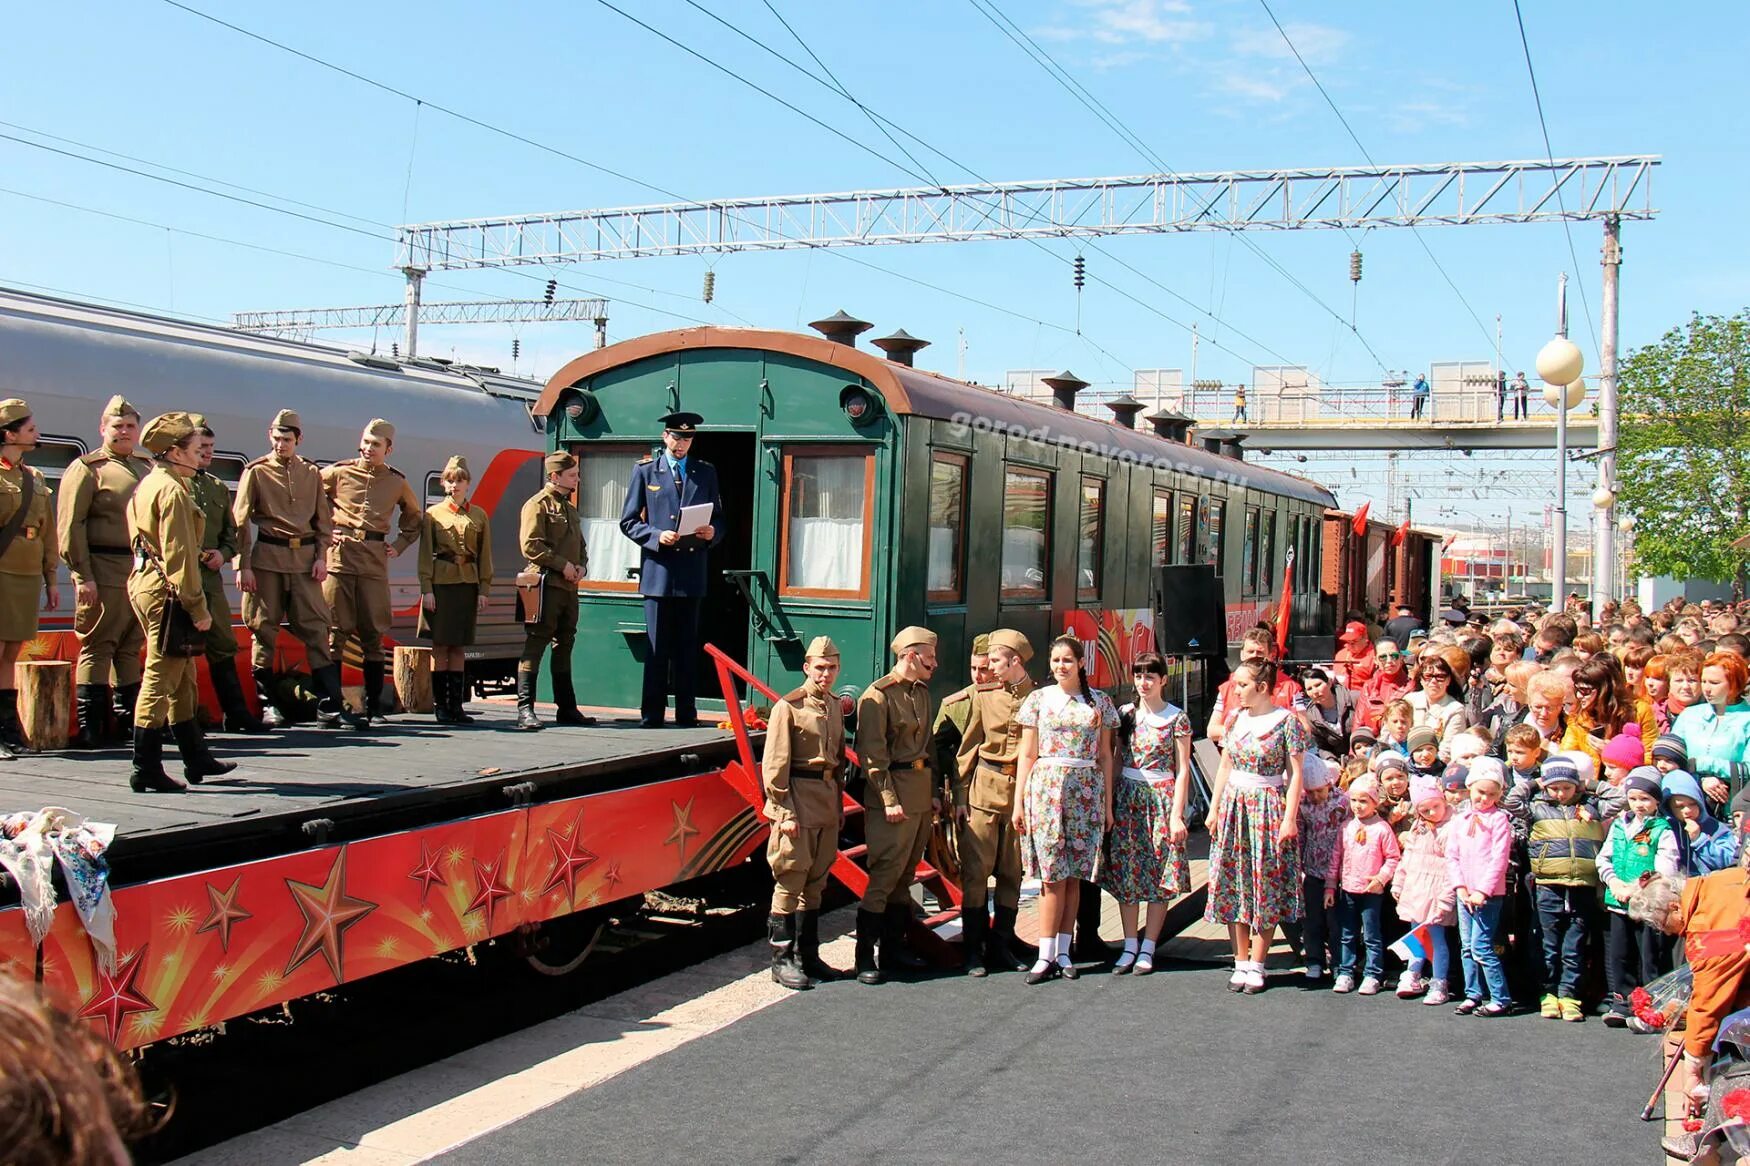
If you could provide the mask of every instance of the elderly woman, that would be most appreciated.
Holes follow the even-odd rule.
[[[1692,771],[1698,778],[1712,808],[1719,809],[1747,784],[1750,773],[1750,704],[1745,702],[1745,690],[1750,684],[1750,668],[1733,652],[1716,652],[1705,659],[1700,672],[1702,702],[1685,708],[1674,721],[1671,732],[1684,740]]]
[[[1442,761],[1450,760],[1453,739],[1469,724],[1465,706],[1453,693],[1465,691],[1468,680],[1471,658],[1469,653],[1455,644],[1427,649],[1421,657],[1416,674],[1419,687],[1404,698],[1411,708],[1413,726],[1426,726],[1435,730],[1439,743],[1439,755]]]
[[[1346,752],[1355,717],[1355,700],[1350,690],[1322,668],[1313,667],[1302,671],[1301,679],[1308,701],[1306,712],[1307,723],[1318,749],[1339,758]]]
[[[1359,692],[1355,722],[1377,733],[1386,706],[1409,691],[1411,682],[1404,655],[1399,644],[1391,640],[1380,640],[1376,646],[1376,670]]]

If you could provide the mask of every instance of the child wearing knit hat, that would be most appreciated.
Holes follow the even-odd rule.
[[[1513,1001],[1495,941],[1505,895],[1512,838],[1512,825],[1499,805],[1506,777],[1499,761],[1486,757],[1475,759],[1468,768],[1469,804],[1462,808],[1449,829],[1446,849],[1449,875],[1455,890],[1464,969],[1465,999],[1455,1010],[1460,1015],[1494,1018],[1509,1014]]]
[[[1438,755],[1439,735],[1432,726],[1420,725],[1411,728],[1407,734],[1406,745],[1411,764],[1410,771],[1412,775],[1436,776],[1442,769]]]
[[[1604,773],[1596,789],[1605,818],[1610,820],[1622,811],[1624,783],[1631,770],[1647,764],[1648,754],[1641,736],[1641,725],[1631,721],[1624,725],[1620,733],[1608,741],[1599,753]]]
[[[1400,921],[1412,929],[1428,925],[1429,959],[1411,961],[1395,992],[1400,999],[1411,999],[1425,992],[1424,1005],[1446,1004],[1450,998],[1448,981],[1450,959],[1445,930],[1456,923],[1455,895],[1446,858],[1446,833],[1453,813],[1439,784],[1430,779],[1418,778],[1412,785],[1410,799],[1415,813],[1414,824],[1402,841],[1402,857],[1391,886]],[[1422,975],[1431,965],[1432,979]]]
[[[1663,733],[1655,741],[1651,750],[1652,765],[1661,775],[1677,770],[1687,771],[1689,762],[1686,743],[1682,738],[1672,733]]]
[[[1628,917],[1627,901],[1645,880],[1655,874],[1674,876],[1681,870],[1678,842],[1668,820],[1660,813],[1661,775],[1655,767],[1642,765],[1632,769],[1624,780],[1625,809],[1612,823],[1597,858],[1596,870],[1601,884],[1608,921],[1606,949],[1607,991],[1605,1025],[1624,1028],[1633,1012],[1629,1000],[1635,988],[1645,986],[1669,969],[1670,944],[1658,930]]]
[[[1588,935],[1596,929],[1598,908],[1596,857],[1606,834],[1597,800],[1587,792],[1576,752],[1557,752],[1544,762],[1541,788],[1528,805],[1530,865],[1535,881],[1534,898],[1542,936],[1545,971],[1541,1013],[1544,1018],[1576,1022],[1585,1020],[1579,999]]]
[[[1327,873],[1326,906],[1337,906],[1341,927],[1341,961],[1333,992],[1377,995],[1384,970],[1384,949],[1381,900],[1397,869],[1401,852],[1394,832],[1379,815],[1380,783],[1371,775],[1363,775],[1352,783],[1348,792],[1353,819],[1343,827]],[[1363,972],[1357,988],[1356,970]]]
[[[1335,785],[1332,766],[1319,766],[1316,773],[1308,769],[1303,778],[1303,793],[1297,816],[1304,899],[1304,912],[1301,935],[1307,988],[1316,987],[1326,967],[1335,967],[1340,960],[1340,938],[1335,910],[1326,904],[1327,874],[1343,828],[1350,818],[1348,797]]]

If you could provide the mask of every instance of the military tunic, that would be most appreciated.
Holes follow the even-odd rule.
[[[1021,704],[1034,687],[1030,677],[1011,684],[995,682],[976,689],[957,759],[959,779],[954,788],[955,808],[967,810],[967,822],[960,844],[963,908],[982,908],[988,897],[987,881],[994,873],[997,883],[995,896],[998,908],[1018,907],[1021,876],[1019,841],[1012,825],[1016,770],[1022,735],[1017,716]]]
[[[318,467],[295,454],[284,461],[270,454],[247,464],[233,502],[239,576],[244,570],[254,571],[256,590],[243,596],[243,618],[253,635],[252,664],[256,669],[272,669],[280,623],[284,620],[305,647],[311,671],[323,669],[332,661],[328,648],[330,612],[320,586],[311,574],[318,553],[326,555],[331,538],[331,519]]]
[[[927,682],[905,680],[897,667],[863,692],[858,702],[856,748],[867,779],[864,798],[869,883],[861,904],[864,911],[883,913],[890,901],[904,901],[932,831],[935,787],[929,719],[930,702]],[[892,806],[901,809],[907,817],[901,822],[888,822],[885,811]]]
[[[75,603],[74,629],[80,643],[74,681],[81,685],[108,685],[113,671],[115,684],[124,687],[140,682],[143,632],[130,604],[126,587],[131,565],[127,510],[130,496],[151,467],[149,460],[133,455],[122,457],[106,448],[77,459],[63,475],[58,498],[57,539],[75,585],[94,582],[99,593],[94,603]]]
[[[383,638],[390,626],[392,615],[388,581],[388,539],[391,517],[399,507],[399,536],[393,544],[399,556],[419,538],[424,518],[416,496],[402,473],[389,465],[373,466],[362,457],[334,463],[321,470],[322,485],[332,508],[332,540],[327,551],[328,575],[321,587],[331,612],[330,656],[340,659],[347,637],[356,633],[365,662],[380,662],[384,659]]]
[[[942,702],[932,727],[933,741],[938,779],[946,784],[942,791],[944,804],[952,804],[952,789],[957,773],[957,755],[969,721],[976,685],[970,685],[948,697]]]
[[[525,503],[520,511],[519,540],[529,570],[543,570],[545,574],[540,621],[527,624],[521,665],[534,668],[549,642],[553,644],[555,656],[569,660],[578,621],[578,585],[564,578],[563,569],[570,563],[586,569],[587,555],[578,512],[565,493],[550,483]]]
[[[185,723],[197,715],[196,658],[160,656],[156,648],[170,590],[196,622],[210,614],[203,589],[199,561],[203,520],[195,505],[190,480],[175,473],[167,464],[159,464],[140,485],[128,503],[127,518],[130,534],[139,538],[142,554],[127,581],[126,590],[134,613],[145,631],[146,653],[143,684],[135,707],[135,727],[152,728]]]
[[[224,483],[209,472],[199,471],[190,481],[193,502],[203,521],[201,546],[203,551],[218,550],[222,562],[234,559],[237,552],[237,526],[231,511],[231,496]],[[216,669],[234,660],[238,652],[233,619],[221,569],[207,567],[203,561],[200,568],[202,588],[213,623],[206,635],[206,657],[210,669]]]
[[[459,510],[448,498],[426,510],[419,560],[418,575],[422,595],[433,595],[437,606],[427,617],[432,643],[441,646],[464,646],[474,643],[479,599],[488,595],[493,581],[489,516],[483,508],[471,505]]]
[[[831,692],[809,684],[790,692],[773,706],[767,731],[762,766],[766,816],[773,824],[766,853],[775,881],[771,910],[774,915],[818,910],[829,871],[837,853],[838,832],[843,810],[842,780],[847,759],[843,714],[839,700]],[[780,827],[791,820],[798,824],[795,834],[786,834]]]
[[[59,557],[53,505],[46,480],[40,471],[20,464],[10,464],[0,458],[0,529],[12,520],[22,500],[22,479],[27,472],[34,479],[30,508],[13,541],[0,556],[0,642],[21,643],[37,635],[40,603],[44,587],[54,587]]]

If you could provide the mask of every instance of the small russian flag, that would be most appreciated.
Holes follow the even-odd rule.
[[[1429,960],[1433,942],[1432,933],[1432,925],[1424,923],[1417,926],[1397,941],[1390,945],[1390,950],[1407,963]]]

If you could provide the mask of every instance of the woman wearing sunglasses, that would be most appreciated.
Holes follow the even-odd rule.
[[[1436,733],[1439,743],[1439,756],[1442,761],[1450,760],[1452,739],[1469,723],[1465,705],[1454,693],[1466,691],[1471,661],[1470,654],[1455,645],[1444,645],[1424,650],[1416,672],[1417,689],[1404,697],[1412,711],[1412,726],[1428,726]]]
[[[1633,722],[1640,724],[1641,740],[1649,747],[1657,738],[1656,722],[1649,702],[1636,700],[1632,695],[1619,661],[1608,653],[1600,653],[1582,662],[1572,674],[1573,702],[1560,747],[1564,750],[1584,752],[1592,757],[1597,773],[1603,773],[1602,748],[1609,740],[1621,733],[1626,724]],[[1650,753],[1643,757],[1643,763],[1650,763]]]
[[[1404,656],[1397,643],[1391,640],[1380,640],[1376,646],[1376,670],[1360,691],[1355,723],[1377,733],[1386,706],[1409,691],[1411,683]]]

